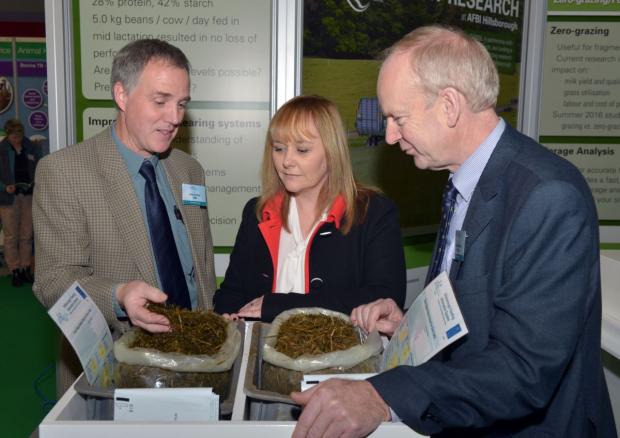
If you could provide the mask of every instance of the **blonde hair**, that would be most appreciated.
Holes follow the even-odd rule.
[[[441,90],[450,87],[454,88],[464,95],[472,111],[478,112],[495,107],[499,90],[499,76],[495,65],[488,51],[479,41],[460,30],[438,25],[419,27],[403,37],[384,52],[385,59],[395,53],[410,52],[410,65],[415,79],[425,90],[426,94],[430,101],[434,100]]]
[[[262,194],[257,204],[256,213],[260,221],[262,217],[262,211],[269,200],[279,193],[283,193],[284,198],[281,213],[281,222],[288,231],[288,212],[290,197],[279,177],[272,160],[273,142],[275,137],[281,141],[309,139],[311,123],[315,125],[324,146],[327,165],[327,178],[320,192],[316,208],[316,219],[318,219],[323,211],[331,206],[340,194],[344,198],[346,209],[341,230],[343,234],[347,234],[356,219],[359,222],[363,221],[368,203],[368,193],[370,189],[362,188],[355,182],[351,165],[347,140],[342,119],[334,103],[324,97],[316,96],[298,96],[285,103],[275,114],[271,120],[267,133],[261,170]]]

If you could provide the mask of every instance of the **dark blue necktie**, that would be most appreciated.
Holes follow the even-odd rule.
[[[429,270],[429,275],[427,275],[428,282],[432,281],[442,271],[440,271],[446,248],[448,231],[450,227],[450,221],[454,211],[458,191],[454,186],[452,182],[452,178],[450,178],[444,190],[442,198],[442,214],[436,251]]]
[[[168,296],[167,302],[184,308],[191,309],[191,304],[185,276],[183,271],[165,205],[159,193],[154,167],[150,161],[145,160],[141,166],[139,173],[145,178],[145,201],[147,217],[153,251],[161,283],[162,289]]]

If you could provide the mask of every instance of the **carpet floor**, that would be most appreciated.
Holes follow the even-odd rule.
[[[55,397],[55,361],[58,344],[59,331],[41,304],[35,299],[29,283],[15,289],[11,284],[10,277],[5,274],[0,277],[0,294],[2,298],[0,321],[0,346],[3,350],[0,362],[1,389],[0,408],[0,436],[10,438],[19,438],[28,437],[41,421],[53,405]]]

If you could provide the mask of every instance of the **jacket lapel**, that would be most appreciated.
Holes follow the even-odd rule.
[[[122,157],[117,150],[109,128],[98,136],[96,140],[96,154],[102,177],[107,183],[108,190],[103,192],[110,211],[114,219],[122,241],[126,243],[127,250],[143,277],[145,281],[153,285],[157,285],[157,278],[152,259],[152,253],[150,245],[150,240],[141,209],[136,196],[134,187]]]
[[[450,272],[450,279],[456,279],[462,266],[467,260],[468,251],[487,228],[494,216],[495,206],[498,200],[503,195],[498,190],[500,180],[504,174],[506,168],[516,153],[516,146],[512,140],[514,136],[513,128],[507,125],[485,167],[476,187],[463,224],[462,230],[467,233],[464,252],[464,261],[453,261]]]
[[[449,277],[453,279],[457,278],[459,270],[468,259],[467,255],[469,250],[484,231],[492,220],[494,210],[493,203],[493,199],[496,193],[487,198],[479,195],[478,189],[476,189],[463,224],[462,230],[466,232],[465,246],[464,251],[464,256],[462,261],[454,260],[452,262]]]

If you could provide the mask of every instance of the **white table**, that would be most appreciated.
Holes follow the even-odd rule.
[[[604,370],[614,413],[618,433],[620,436],[620,250],[602,250],[601,255],[601,268],[602,284],[603,306],[601,343],[604,350],[610,355],[612,359],[607,358]]]
[[[601,252],[601,262],[602,284],[603,300],[602,345],[603,349],[620,360],[620,251],[609,250],[605,250]]]

